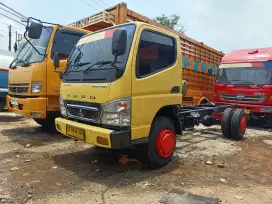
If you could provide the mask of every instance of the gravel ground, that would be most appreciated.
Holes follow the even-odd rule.
[[[169,165],[158,170],[152,171],[143,168],[140,162],[120,155],[116,156],[106,152],[99,152],[93,147],[81,142],[77,142],[53,132],[45,132],[33,121],[12,113],[0,113],[0,203],[62,203],[66,204],[73,203],[103,203],[107,204],[120,203],[186,203],[182,200],[185,194],[191,203],[195,203],[189,199],[200,199],[202,203],[207,203],[211,204],[218,200],[222,203],[249,203],[272,204],[272,162],[271,158],[272,152],[272,133],[266,129],[258,128],[249,128],[246,133],[245,139],[241,141],[234,141],[223,138],[219,126],[207,128],[201,126],[178,137],[176,153],[173,161]]]

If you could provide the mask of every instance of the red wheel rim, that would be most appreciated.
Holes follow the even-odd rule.
[[[246,130],[247,124],[247,120],[245,116],[243,116],[240,121],[240,130],[242,134],[244,134]]]
[[[163,130],[162,129],[156,141],[156,150],[159,157],[164,158],[168,158],[172,153],[174,149],[175,139],[174,133],[170,130],[166,129]]]

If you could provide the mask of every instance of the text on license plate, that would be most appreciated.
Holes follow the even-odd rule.
[[[67,135],[78,138],[79,139],[84,140],[85,134],[85,133],[84,129],[75,127],[68,125],[67,126]]]
[[[18,98],[11,98],[11,104],[14,105],[18,105]]]

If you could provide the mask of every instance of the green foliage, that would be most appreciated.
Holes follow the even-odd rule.
[[[155,17],[155,19],[154,20],[159,23],[163,25],[167,26],[174,30],[183,34],[184,34],[185,30],[184,26],[180,24],[180,16],[179,16],[175,14],[170,15],[172,16],[167,16],[164,14],[161,16]]]

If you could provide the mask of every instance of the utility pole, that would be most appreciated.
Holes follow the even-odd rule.
[[[9,43],[8,50],[11,51],[11,25],[9,25],[9,36],[8,34],[9,38]]]
[[[18,47],[18,34],[16,30],[15,42],[14,45],[13,49],[14,47],[14,51],[16,54]]]

